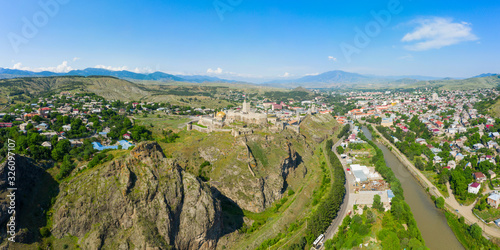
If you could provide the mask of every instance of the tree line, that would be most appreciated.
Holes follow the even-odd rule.
[[[326,199],[322,201],[315,212],[311,216],[308,222],[308,226],[306,230],[306,238],[308,243],[312,243],[316,237],[325,232],[333,220],[337,215],[346,193],[345,186],[345,174],[341,162],[332,150],[333,142],[330,138],[326,143],[327,153],[327,157],[328,157],[333,169],[333,181],[329,192]]]

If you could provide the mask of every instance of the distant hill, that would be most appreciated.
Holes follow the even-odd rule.
[[[439,87],[440,89],[451,90],[465,90],[470,89],[491,88],[495,88],[500,86],[500,75],[491,75],[493,76],[479,77],[475,77],[464,79],[448,79],[444,80],[424,81],[419,81],[415,83],[411,84],[407,84],[403,86],[391,86],[394,88],[402,87],[405,88],[428,87],[426,86]]]
[[[324,83],[328,84],[349,83],[354,83],[363,82],[373,78],[366,76],[360,74],[347,72],[338,70],[334,70],[336,71],[331,71],[327,72],[317,75],[306,76],[298,79],[293,82],[302,83]]]
[[[136,100],[150,95],[149,90],[140,85],[124,80],[113,77],[103,76],[91,76],[87,77],[79,76],[60,76],[58,77],[27,77],[11,79],[6,79],[0,80],[0,92],[4,95],[8,95],[12,97],[19,96],[36,96],[40,94],[51,92],[58,93],[64,91],[93,92],[108,99]]]
[[[306,88],[312,88],[336,87],[340,87],[343,85],[350,85],[359,83],[363,82],[367,82],[376,78],[372,77],[366,76],[360,74],[347,72],[339,70],[335,70],[333,71],[329,71],[321,74],[305,76],[297,79],[285,80],[281,80],[271,81],[264,84],[266,85],[279,87],[283,87],[292,88],[302,86]]]
[[[310,75],[295,79],[283,79],[271,81],[258,85],[290,89],[298,87],[309,88],[343,88],[366,89],[395,88],[411,88],[417,86],[438,86],[452,89],[457,88],[489,88],[496,85],[498,74],[488,73],[483,74],[466,79],[442,78],[416,75],[400,76],[386,76],[366,75],[338,70],[335,70],[316,75]],[[147,81],[151,81],[164,82],[169,84],[176,83],[189,83],[202,84],[217,83],[215,84],[225,83],[236,84],[245,82],[222,79],[217,77],[201,75],[175,75],[162,72],[157,72],[146,74],[137,73],[125,70],[121,71],[115,71],[98,68],[88,68],[81,70],[75,70],[65,73],[58,73],[46,71],[40,72],[0,68],[0,79],[7,79],[23,77],[77,76],[108,76],[148,84]]]
[[[185,80],[184,81],[200,83],[207,82],[220,82],[235,83],[240,81],[222,79],[220,78],[210,76],[198,75],[176,75],[176,76],[181,78]]]
[[[292,91],[300,92],[304,92],[311,93],[311,91],[307,89],[300,86],[298,87],[293,89]]]
[[[34,76],[30,77],[22,77],[10,79],[0,79],[0,108],[8,102],[12,104],[25,102],[35,97],[52,95],[65,91],[69,91],[73,93],[94,93],[109,100],[136,101],[166,102],[176,105],[188,105],[192,107],[222,108],[236,103],[219,99],[220,96],[234,90],[239,90],[249,94],[256,93],[262,94],[268,92],[280,94],[280,92],[291,92],[281,89],[269,88],[261,86],[255,85],[236,83],[222,83],[218,82],[200,83],[173,82],[172,84],[143,84],[139,82],[130,81],[111,76],[53,76],[45,77]]]
[[[442,79],[444,78],[440,77],[424,76],[418,75],[404,75],[400,76],[373,76],[376,77],[390,79],[400,80],[404,79],[421,80],[436,80]]]
[[[491,73],[485,73],[472,77],[473,78],[485,77],[498,75],[499,74]]]
[[[197,75],[174,75],[161,72],[157,72],[146,74],[137,73],[125,70],[121,71],[115,71],[99,68],[88,68],[81,70],[73,70],[66,73],[58,73],[46,71],[40,72],[0,68],[0,79],[4,79],[22,77],[36,77],[59,76],[111,76],[123,79],[132,80],[147,80],[171,82],[173,81],[178,82],[189,82],[193,83],[214,82],[225,82],[232,83],[237,81],[221,79],[216,77]]]
[[[329,71],[321,74],[306,76],[296,79],[271,81],[264,84],[266,85],[291,88],[301,86],[308,88],[354,88],[377,87],[381,84],[388,85],[411,84],[423,80],[436,80],[441,78],[436,77],[422,76],[415,75],[409,76],[385,76],[365,75],[337,70]]]

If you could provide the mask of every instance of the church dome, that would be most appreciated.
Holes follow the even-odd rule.
[[[222,111],[220,111],[215,115],[219,118],[223,118],[227,115]]]

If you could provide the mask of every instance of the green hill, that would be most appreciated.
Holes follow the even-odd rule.
[[[60,77],[29,77],[0,80],[0,90],[3,95],[8,95],[12,97],[19,96],[31,97],[46,93],[58,93],[63,91],[78,92],[90,92],[95,93],[108,99],[117,99],[126,100],[139,99],[149,94],[147,89],[137,84],[127,81],[112,77],[90,76],[92,77],[67,76],[62,76]]]
[[[13,103],[24,102],[41,95],[54,94],[58,94],[63,91],[67,91],[77,93],[94,93],[109,100],[168,102],[177,105],[187,105],[196,107],[200,107],[204,106],[212,108],[225,107],[236,104],[224,99],[227,93],[237,90],[243,93],[254,93],[261,94],[271,90],[277,91],[276,89],[253,85],[221,83],[208,83],[204,84],[177,82],[173,82],[169,84],[163,82],[151,81],[132,82],[114,77],[106,76],[55,76],[53,77],[26,77],[0,80],[0,105],[5,105],[10,99]]]
[[[457,80],[459,79],[440,80],[424,81],[420,81],[415,83],[402,85],[396,85],[392,88],[406,88],[429,87],[439,87],[439,89],[448,90],[466,90],[470,89],[491,88],[496,88],[500,83],[500,75],[492,75],[494,76],[481,77],[477,77],[465,79]]]

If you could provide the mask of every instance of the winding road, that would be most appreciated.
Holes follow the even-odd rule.
[[[341,161],[342,165],[344,169],[346,180],[345,184],[346,192],[343,202],[340,207],[339,211],[336,217],[334,218],[324,234],[325,238],[324,237],[323,244],[327,240],[333,238],[342,222],[347,214],[349,208],[353,206],[352,202],[350,199],[350,186],[352,186],[354,182],[352,175],[347,174],[347,166],[345,162]],[[333,146],[334,152],[339,159],[341,159],[339,154],[338,154],[336,149],[342,141],[340,138]],[[331,164],[327,158],[327,161],[331,169]],[[320,249],[324,249],[322,245]],[[331,150],[330,148],[325,150]],[[352,130],[352,125],[351,128]],[[326,158],[326,153],[325,156]]]

